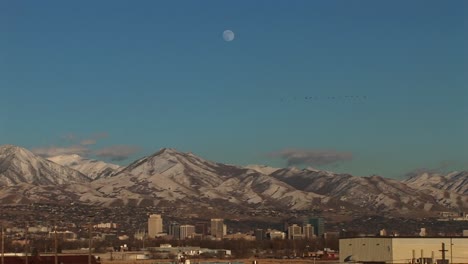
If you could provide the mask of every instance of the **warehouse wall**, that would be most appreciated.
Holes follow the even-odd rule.
[[[468,263],[468,238],[459,237],[455,238],[434,238],[416,237],[412,238],[394,237],[364,237],[362,238],[354,238],[340,239],[340,262],[346,262],[346,258],[350,257],[351,262],[374,262],[397,263],[402,263],[406,264],[411,263],[413,256],[413,250],[416,260],[422,257],[431,259],[434,255],[434,264],[437,259],[442,259],[442,243],[445,243],[446,255],[447,261],[453,259],[453,263]]]
[[[359,261],[387,262],[391,262],[392,256],[392,238],[386,238],[374,237],[372,238],[358,238],[340,239],[339,250],[340,262],[345,262],[346,258],[351,257],[352,262]]]

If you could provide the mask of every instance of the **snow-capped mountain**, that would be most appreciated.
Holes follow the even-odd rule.
[[[249,165],[245,167],[245,168],[253,170],[266,175],[269,175],[276,171],[280,169],[281,168],[276,168],[264,165]]]
[[[354,204],[355,206],[382,211],[388,211],[397,210],[402,212],[406,211],[415,210],[427,211],[434,210],[442,210],[447,207],[456,208],[462,206],[462,208],[468,208],[468,196],[464,197],[456,194],[451,194],[458,198],[452,199],[442,200],[430,193],[422,191],[417,188],[413,188],[398,180],[384,178],[379,176],[363,177],[358,177],[347,174],[335,174],[327,172],[313,170],[283,169],[274,172],[271,176],[281,180],[301,190],[310,191]],[[466,200],[466,205],[461,205],[457,199]]]
[[[268,176],[249,169],[207,161],[190,153],[184,153],[171,149],[163,149],[156,153],[134,162],[112,177],[97,180],[93,183],[102,195],[108,197],[114,197],[121,200],[121,203],[126,204],[129,199],[145,203],[149,201],[158,202],[162,200],[174,202],[183,201],[190,201],[202,204],[209,204],[215,201],[234,204],[241,206],[250,206],[264,204],[274,204],[279,207],[284,206],[290,208],[308,208],[314,202],[320,202],[322,196],[309,192],[299,191],[285,183]]]
[[[361,177],[318,170],[313,168],[302,169],[292,168],[277,169],[266,166],[253,165],[245,167],[230,165],[208,161],[193,154],[180,152],[173,149],[162,149],[152,155],[144,157],[121,169],[103,162],[88,160],[76,155],[53,157],[53,162],[37,156],[25,149],[9,145],[0,147],[0,202],[7,203],[51,202],[77,202],[88,204],[107,206],[133,205],[138,206],[162,205],[207,206],[219,208],[235,208],[243,210],[249,208],[263,208],[285,210],[297,209],[302,210],[316,209],[345,208],[352,211],[363,211],[402,213],[409,212],[418,213],[445,210],[468,210],[468,172],[458,172],[445,175],[418,174],[405,181],[384,178],[379,176]],[[92,181],[77,169],[97,178]]]
[[[461,172],[452,172],[444,175],[440,173],[436,173],[426,172],[418,173],[411,175],[412,176],[403,182],[414,188],[425,189],[430,187],[442,190],[468,195],[468,171],[463,171]]]
[[[28,150],[23,148],[11,145],[0,146],[0,186],[11,186],[23,183],[38,185],[53,185],[70,183],[75,182],[82,183],[91,181],[88,177],[77,171],[57,164],[41,157],[37,156]]]
[[[445,175],[438,173],[424,172],[415,174],[403,182],[413,188],[429,194],[437,200],[439,204],[443,204],[447,208],[456,209],[460,208],[465,210],[468,206],[468,171],[464,171],[460,172],[453,172]]]
[[[80,156],[76,154],[71,154],[69,155],[61,155],[47,158],[47,159],[56,163],[63,166],[71,168],[78,171],[92,179],[96,179],[110,176],[123,168],[118,165],[92,159],[85,158]]]

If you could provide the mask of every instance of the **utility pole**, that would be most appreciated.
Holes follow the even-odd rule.
[[[88,215],[89,221],[89,237],[88,260],[88,264],[92,264],[92,217],[94,217],[94,215],[90,215],[89,217]]]
[[[453,255],[452,251],[453,253],[453,248],[452,237],[450,237],[450,263],[452,264],[453,262]]]
[[[88,264],[89,264],[93,263],[91,262],[92,250],[91,251],[92,245],[92,225],[90,221],[89,226],[89,243],[88,247],[89,245],[88,252]]]
[[[438,250],[442,252],[442,259],[443,263],[446,263],[446,259],[445,252],[447,251],[449,251],[445,249],[445,243],[442,243],[442,250]]]
[[[55,252],[54,258],[55,262],[53,263],[58,264],[58,246],[57,231],[57,227],[55,224],[54,231],[54,236],[55,244],[54,242]]]
[[[25,236],[25,264],[29,264],[28,257],[28,243],[29,245],[28,240],[28,227],[30,226],[26,225]]]
[[[143,230],[142,241],[142,245],[144,251],[145,248],[145,244],[146,232],[147,231]]]
[[[5,244],[4,237],[4,227],[2,224],[1,231],[1,264],[2,264],[6,263],[4,261],[4,242]]]

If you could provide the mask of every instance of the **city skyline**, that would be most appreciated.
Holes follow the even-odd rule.
[[[360,176],[378,175],[400,179],[414,170],[449,171],[466,170],[468,166],[468,113],[467,64],[468,60],[467,1],[441,1],[383,2],[297,1],[292,4],[278,1],[195,2],[145,1],[134,3],[115,1],[65,3],[58,1],[0,2],[0,73],[0,145],[11,144],[28,148],[41,155],[75,154],[124,165],[165,147],[193,153],[212,161],[239,165],[260,164],[275,167],[309,167]]]

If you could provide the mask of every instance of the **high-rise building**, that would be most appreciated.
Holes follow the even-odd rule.
[[[160,214],[153,214],[149,216],[148,223],[148,234],[149,238],[153,238],[157,236],[157,234],[162,233],[163,231],[163,222]]]
[[[302,238],[302,229],[299,225],[295,224],[294,224],[288,227],[288,239],[298,239]]]
[[[317,236],[323,236],[323,235],[325,231],[325,226],[324,219],[319,217],[310,217],[304,221],[304,225],[311,224],[314,228],[314,234]]]
[[[175,239],[180,239],[180,224],[176,223],[177,222],[173,222],[169,224],[169,228],[168,232],[170,236],[171,236]]]
[[[181,225],[180,228],[180,239],[182,239],[193,238],[193,237],[195,233],[195,226],[193,225]]]
[[[303,226],[303,234],[305,239],[310,239],[314,237],[314,228],[311,224],[307,224]]]
[[[224,225],[224,220],[222,219],[211,219],[211,236],[212,236],[218,239],[222,239],[223,238],[224,230],[225,230]]]
[[[254,234],[255,232],[255,237],[257,241],[260,240],[264,240],[266,238],[266,234],[264,229],[255,229]]]
[[[208,223],[206,222],[197,222],[195,225],[195,231],[196,233],[201,235],[204,236],[208,234],[207,230],[208,228]]]

